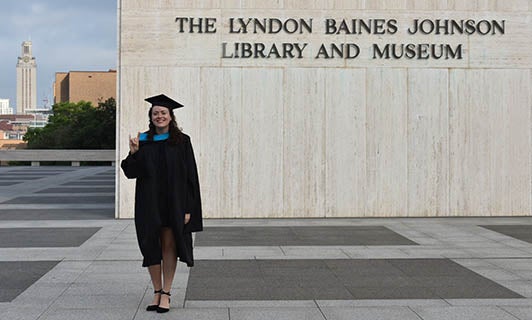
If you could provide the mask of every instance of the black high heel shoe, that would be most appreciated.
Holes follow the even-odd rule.
[[[157,313],[165,313],[169,311],[171,309],[167,308],[163,308],[159,306],[157,306],[157,310],[156,308]],[[166,295],[171,296],[170,292],[166,292],[161,289],[161,295]],[[169,304],[170,302],[170,297],[169,299]]]
[[[148,305],[146,309],[146,311],[157,311],[158,309],[158,305]],[[164,291],[161,289],[159,290],[154,290],[154,294],[160,294]]]

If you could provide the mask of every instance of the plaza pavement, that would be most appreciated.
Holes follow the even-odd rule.
[[[368,319],[425,319],[480,319],[485,320],[532,319],[532,217],[498,218],[288,219],[205,220],[206,230],[195,237],[196,267],[189,269],[179,263],[172,291],[171,311],[164,315],[144,311],[153,296],[147,271],[141,267],[141,258],[136,242],[133,220],[114,220],[114,167],[0,167],[0,319],[119,319],[251,319]]]

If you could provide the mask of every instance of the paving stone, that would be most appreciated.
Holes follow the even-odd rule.
[[[476,286],[468,286],[464,285],[454,286],[442,286],[435,288],[433,288],[440,297],[444,299],[476,299],[495,298],[499,298],[518,299],[524,297],[518,293],[511,290],[500,285],[496,284],[492,286],[484,286],[480,285]]]
[[[83,244],[88,239],[102,228],[0,228],[0,248],[16,248],[39,247],[77,247]]]
[[[496,298],[523,298],[522,296],[448,259],[395,259],[351,260],[256,260],[246,261],[236,260],[226,261],[206,260],[198,261],[197,266],[191,269],[187,291],[187,300],[310,300],[381,299]],[[239,292],[237,288],[247,289]]]
[[[469,268],[471,269],[482,276],[490,279],[495,281],[504,280],[522,280],[523,278],[518,274],[504,270],[496,268]]]
[[[47,307],[45,306],[37,306],[25,305],[23,309],[18,305],[7,305],[3,306],[0,306],[0,315],[2,320],[6,319],[7,320],[15,319],[18,320],[34,320],[38,319],[41,314],[43,314]]]
[[[94,284],[98,283],[120,285],[120,283],[137,283],[146,285],[149,280],[149,276],[146,270],[145,274],[137,273],[113,273],[109,274],[105,273],[83,273],[76,279],[76,283],[83,283]],[[141,265],[141,260],[138,264]]]
[[[108,248],[101,253],[96,259],[97,260],[135,260],[142,259],[142,256],[138,248],[132,247],[130,247],[130,248],[126,250],[120,249],[112,249]]]
[[[287,287],[283,288],[277,287],[243,287],[236,290],[232,289],[220,290],[220,288],[195,287],[189,284],[186,295],[186,300],[312,300],[312,298],[304,289],[295,287]]]
[[[408,287],[405,286],[401,287],[347,287],[347,289],[351,294],[353,298],[351,299],[422,299],[436,299],[441,298],[432,288],[420,287]]]
[[[267,308],[287,308],[285,307],[300,308],[306,307],[315,308],[316,306],[316,302],[312,300],[287,300],[283,301],[275,300],[261,300],[257,301],[245,300],[219,300],[215,301],[185,301],[185,308],[228,308],[241,307],[252,308],[256,307]]]
[[[27,175],[23,176],[24,175],[3,175],[1,176],[0,177],[0,181],[5,180],[13,180],[26,181],[30,180],[41,179],[45,177],[44,175],[30,175],[32,176]]]
[[[398,248],[390,249],[378,247],[372,247],[368,248],[353,248],[341,249],[349,258],[358,259],[375,259],[398,258],[407,258],[410,256],[402,250]],[[438,255],[437,257],[442,257]]]
[[[243,242],[250,246],[308,246],[339,245],[414,245],[417,244],[383,226],[350,226],[346,227],[334,226],[304,226],[300,227],[209,227],[205,228],[205,232],[199,233],[196,237],[196,246],[240,246]]]
[[[315,302],[320,308],[329,307],[381,307],[402,306],[406,307],[413,306],[449,306],[448,300],[440,299],[431,299],[425,298],[423,299],[375,299],[353,300],[315,300]]]
[[[114,203],[116,197],[112,196],[93,196],[88,195],[84,196],[23,196],[19,197],[3,202],[5,204],[54,204],[58,203],[65,204],[74,204],[107,203]]]
[[[375,320],[392,320],[396,319],[407,320],[420,320],[418,316],[410,309],[406,307],[350,307],[352,308],[344,307],[338,307],[334,308],[326,307],[321,309],[327,320],[350,320],[354,319]]]
[[[80,179],[79,179],[80,181],[93,180],[108,181],[112,181],[114,182],[116,180],[114,175],[95,175],[93,176],[87,176]]]
[[[393,260],[385,259],[359,259],[349,260],[343,259],[341,260],[323,260],[323,263],[336,274],[351,275],[365,275],[363,276],[372,275],[376,276],[383,275],[394,275],[399,276],[404,273],[392,263]]]
[[[60,185],[65,186],[90,186],[88,185],[95,186],[113,186],[115,185],[114,181],[70,181],[72,182],[67,182]]]
[[[31,261],[45,261],[56,260],[61,261],[74,252],[74,248],[0,248],[0,261],[10,262],[13,261],[18,261],[22,262]],[[86,257],[88,258],[93,259],[92,257]]]
[[[78,208],[58,209],[0,209],[0,221],[11,220],[36,221],[43,220],[83,220],[114,219],[115,214],[113,206],[109,208],[95,209],[82,209]]]
[[[84,187],[56,187],[54,188],[49,188],[45,189],[35,192],[36,194],[49,193],[65,193],[69,194],[74,193],[114,193],[116,188],[112,187],[92,187],[88,188]]]
[[[216,258],[224,259],[223,252],[223,248],[221,247],[195,247],[194,250],[194,256],[196,260],[206,260]]]
[[[138,273],[143,274],[147,273],[147,269],[143,268],[139,265],[138,261],[95,261],[85,268],[85,273],[111,273],[130,274],[134,274]]]
[[[0,181],[0,187],[3,186],[11,186],[22,182],[24,181],[8,181],[10,182],[4,181]]]
[[[336,258],[334,259],[348,258],[347,254],[345,253],[343,249],[334,248],[328,247],[323,248],[317,247],[294,247],[282,246],[282,251],[285,255],[290,256],[303,256],[310,259],[315,258],[319,259],[322,258]]]
[[[530,267],[532,264],[532,259],[530,258],[525,258],[523,259],[487,259],[483,260],[493,265],[495,265],[503,268],[506,269],[514,271],[527,271],[531,270]]]
[[[229,309],[227,308],[191,309],[171,308],[169,312],[162,315],[155,312],[147,312],[142,309],[138,311],[133,320],[159,320],[163,318],[170,319],[183,319],[206,320],[229,320]],[[253,318],[249,318],[249,320],[253,320]],[[235,319],[231,317],[232,320]]]
[[[49,204],[45,204],[39,203],[41,204],[1,204],[1,208],[9,210],[28,209],[50,210],[65,209],[114,209],[114,203],[87,203],[67,204],[61,203]]]
[[[515,317],[521,320],[532,320],[532,305],[528,306],[519,307],[509,306],[505,306],[499,307],[509,313]]]
[[[532,257],[532,254],[520,249],[514,248],[499,249],[495,248],[494,249],[484,248],[480,248],[478,249],[466,249],[465,251],[469,253],[469,257],[476,258],[523,258]]]
[[[302,319],[311,320],[326,320],[318,308],[230,308],[230,319],[233,320],[271,320],[269,319],[284,320]]]
[[[37,168],[33,167],[29,168],[28,167],[24,167],[24,169],[20,169],[12,170],[8,171],[11,173],[24,174],[35,174],[37,173],[42,174],[40,173],[47,174],[45,173],[52,174],[58,174],[66,172],[78,171],[77,170],[76,168],[66,167],[61,167],[55,166],[53,167],[48,167],[50,168],[42,167]]]
[[[528,298],[523,298],[521,299],[444,299],[448,304],[454,306],[500,306],[498,307],[507,306],[515,306],[532,307],[532,299]]]
[[[59,261],[11,261],[9,262],[0,262],[0,302],[10,302],[55,266],[56,266]]]
[[[511,273],[516,275],[520,279],[528,281],[532,281],[532,270],[512,270]],[[499,279],[502,280],[519,280],[517,279]]]
[[[35,283],[20,294],[10,303],[14,306],[18,306],[23,307],[30,305],[35,307],[41,305],[46,307],[50,305],[54,302],[56,298],[63,294],[71,283],[64,283],[42,284],[37,285],[37,283]]]
[[[507,312],[497,307],[412,307],[412,310],[424,320],[515,320],[517,319]]]
[[[347,287],[380,287],[390,287],[395,288],[406,287],[411,286],[419,284],[410,278],[404,276],[396,275],[363,275],[352,273],[348,275],[342,275],[338,273],[335,273],[336,276],[340,277],[343,284]]]
[[[111,319],[116,320],[132,320],[136,312],[136,309],[128,309],[116,306],[114,307],[110,307],[99,309],[86,309],[80,308],[76,309],[56,308],[49,310],[38,319],[41,320],[69,320],[73,319],[80,320],[107,320]]]
[[[62,295],[54,302],[51,308],[74,309],[90,309],[95,310],[116,308],[118,306],[125,309],[136,310],[143,295],[143,291],[139,291],[137,294],[121,295]]]
[[[419,258],[447,258],[452,259],[467,258],[471,258],[472,254],[466,250],[468,249],[462,248],[455,248],[451,247],[450,249],[430,249],[432,248],[427,249],[421,248],[417,250],[409,249],[400,250],[407,254],[406,258],[410,258],[414,259]]]
[[[145,281],[136,281],[124,282],[108,282],[86,283],[74,283],[63,293],[66,295],[77,295],[81,296],[86,295],[133,295],[138,294],[145,291],[146,283]]]
[[[448,275],[453,276],[462,273],[468,269],[450,260],[444,259],[395,259],[389,261],[393,266],[408,275],[417,276],[443,276]]]
[[[525,242],[532,243],[532,225],[481,225],[481,227],[515,238]]]
[[[12,175],[23,176],[29,176],[40,175],[44,176],[49,175],[55,175],[60,174],[65,172],[67,171],[62,170],[56,171],[52,171],[46,170],[44,171],[33,170],[29,171],[11,171],[6,174]]]
[[[523,296],[528,298],[532,298],[532,281],[516,280],[501,280],[497,282],[507,288]]]
[[[482,268],[497,268],[501,269],[496,264],[492,264],[489,259],[466,259],[461,258],[457,259],[453,259],[451,260],[467,268],[473,268],[471,269]]]

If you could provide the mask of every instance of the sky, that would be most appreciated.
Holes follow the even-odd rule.
[[[48,105],[53,104],[53,84],[56,72],[81,71],[104,71],[117,68],[117,0],[0,0],[0,99],[10,99],[10,106],[14,108],[16,104],[16,71],[17,57],[21,55],[21,43],[28,40],[32,41],[32,49],[37,65],[37,103],[40,108],[44,105],[43,99],[48,99]]]

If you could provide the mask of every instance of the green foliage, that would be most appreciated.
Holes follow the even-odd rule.
[[[53,115],[50,116],[48,124],[43,128],[29,128],[23,138],[27,143],[29,149],[115,149],[116,113],[116,103],[114,99],[110,98],[104,102],[100,102],[97,107],[93,107],[90,102],[81,101],[77,103],[64,102],[53,105]]]

